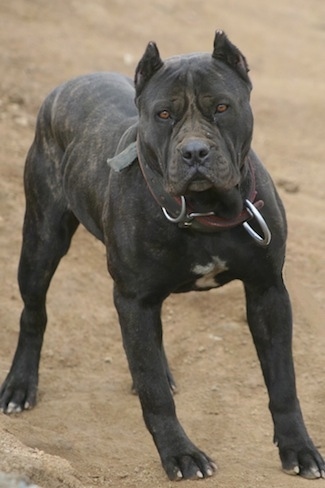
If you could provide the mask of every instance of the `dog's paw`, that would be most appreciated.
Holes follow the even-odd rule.
[[[176,481],[184,479],[201,479],[211,477],[217,469],[216,464],[207,456],[201,451],[198,450],[189,454],[179,455],[166,458],[163,462],[163,466],[169,479],[173,481]]]
[[[282,463],[282,467],[284,472],[291,475],[299,475],[307,479],[317,479],[321,478],[325,479],[325,461],[314,446],[309,446],[299,449],[286,449],[280,450],[280,455]]]
[[[34,407],[36,403],[37,391],[37,382],[17,380],[15,376],[10,373],[0,389],[0,411],[6,414],[18,413],[24,410],[28,410]]]

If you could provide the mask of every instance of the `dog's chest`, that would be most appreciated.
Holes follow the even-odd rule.
[[[205,289],[214,288],[220,286],[217,280],[217,276],[221,273],[227,271],[228,269],[226,261],[223,260],[218,257],[214,256],[207,264],[196,264],[192,267],[192,271],[195,275],[199,275],[195,282],[195,289]]]

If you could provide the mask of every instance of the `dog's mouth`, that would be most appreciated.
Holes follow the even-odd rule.
[[[206,185],[200,182],[195,182],[195,184],[189,185],[185,194],[186,202],[195,212],[204,213],[212,212],[216,215],[222,218],[229,219],[235,218],[243,209],[243,200],[238,185],[230,190],[222,191],[217,190],[212,184],[205,188]]]
[[[201,175],[196,174],[187,184],[183,194],[189,207],[195,212],[202,213],[208,213],[212,212],[217,216],[227,219],[231,219],[237,216],[243,209],[243,202],[238,183],[229,189],[217,187],[214,182],[209,179],[204,175],[200,174]]]
[[[198,179],[191,182],[189,184],[187,188],[187,191],[194,192],[202,192],[207,190],[213,188],[213,184],[208,180],[205,178],[201,178],[203,179]]]

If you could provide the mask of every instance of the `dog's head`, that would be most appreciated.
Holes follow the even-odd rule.
[[[149,43],[145,52],[137,67],[135,77],[136,101],[140,115],[138,133],[140,150],[149,164],[162,174],[166,191],[175,196],[185,195],[198,203],[203,209],[208,206],[224,217],[230,217],[237,214],[242,208],[242,200],[239,189],[242,169],[249,150],[252,137],[253,119],[249,100],[252,86],[248,76],[248,67],[244,57],[222,31],[216,31],[213,54],[193,54],[173,57],[162,61],[155,43]]]

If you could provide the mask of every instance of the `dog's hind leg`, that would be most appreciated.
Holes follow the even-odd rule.
[[[73,213],[68,209],[63,197],[62,188],[59,184],[59,178],[53,171],[53,159],[50,167],[50,158],[46,158],[46,152],[38,150],[35,142],[27,158],[25,176],[26,208],[23,230],[23,238],[18,277],[20,290],[24,305],[20,322],[20,333],[16,351],[11,368],[0,390],[0,410],[6,413],[18,412],[24,409],[32,408],[36,402],[38,379],[38,371],[41,349],[47,320],[46,307],[46,295],[52,277],[62,257],[68,251],[72,237],[79,223]]]

